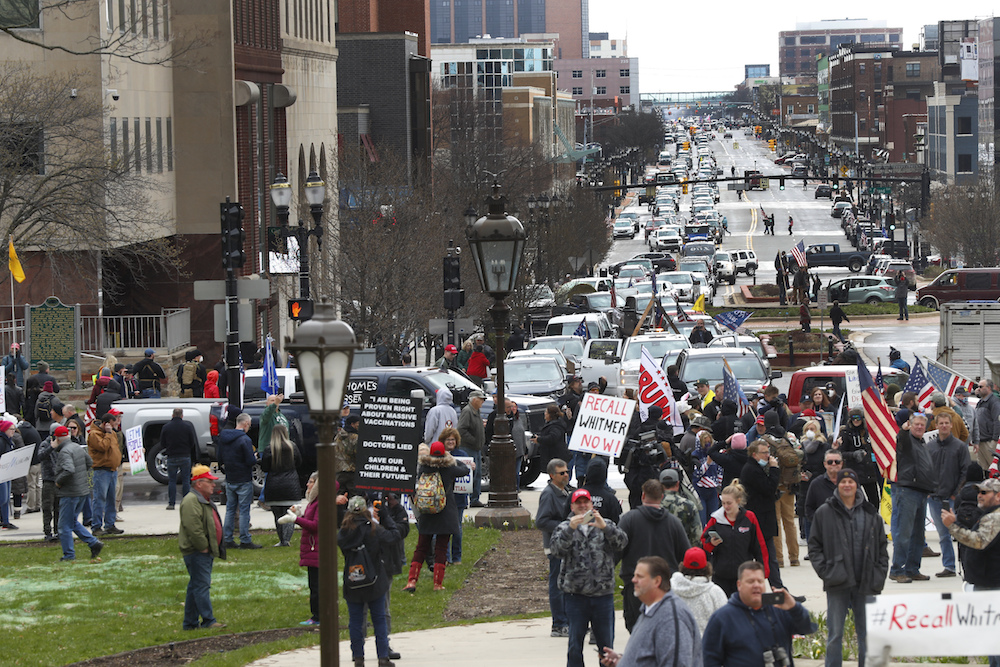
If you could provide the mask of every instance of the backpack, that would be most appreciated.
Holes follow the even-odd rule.
[[[370,587],[377,581],[377,574],[376,567],[365,545],[363,544],[354,549],[344,550],[343,584],[345,589],[358,590]]]
[[[446,507],[447,497],[445,489],[440,473],[436,472],[421,473],[418,479],[415,492],[415,505],[420,512],[426,514],[438,514]]]
[[[37,418],[46,421],[51,420],[51,410],[52,406],[51,401],[52,394],[47,392],[43,392],[39,396],[36,405],[36,412]]]
[[[197,377],[197,373],[199,364],[195,361],[186,361],[182,367],[181,386],[182,390],[181,397],[189,398],[194,396],[193,390],[193,386]]]

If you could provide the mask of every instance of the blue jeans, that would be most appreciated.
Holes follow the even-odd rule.
[[[0,524],[7,524],[9,521],[9,505],[11,493],[11,485],[10,481],[0,483]]]
[[[176,490],[177,480],[180,480],[182,485],[182,498],[188,494],[190,490],[190,482],[192,462],[189,457],[167,457],[167,464],[168,488],[168,504],[172,506],[176,504]]]
[[[827,615],[828,637],[826,646],[825,667],[842,667],[842,644],[846,617],[848,609],[853,610],[856,633],[858,638],[858,667],[864,667],[866,650],[866,619],[865,596],[854,590],[839,592],[827,592]]]
[[[706,525],[708,516],[720,507],[720,500],[717,488],[708,488],[699,486],[695,486],[696,491],[702,503],[702,508],[700,513],[701,517],[702,526]]]
[[[370,611],[371,619],[374,630],[377,656],[381,658],[388,658],[388,632],[386,616],[386,597],[382,596],[366,603],[346,601],[349,613],[349,628],[351,651],[354,658],[364,658],[365,622],[365,606],[367,605]]]
[[[59,505],[58,533],[63,552],[63,558],[67,560],[75,559],[75,554],[73,536],[73,532],[89,546],[95,545],[99,540],[79,522],[79,516],[85,499],[84,495],[74,497],[60,497]]]
[[[564,594],[558,586],[558,579],[561,567],[561,559],[551,555],[548,556],[549,566],[548,588],[550,609],[552,617],[552,627],[557,628],[568,627],[568,622],[566,615]]]
[[[115,497],[116,493],[117,471],[111,470],[103,470],[93,469],[93,505],[92,530],[115,527],[116,515],[116,502]]]
[[[183,556],[184,562],[190,577],[186,595],[183,628],[187,630],[198,629],[200,616],[201,620],[200,627],[207,627],[216,622],[213,612],[210,596],[211,579],[214,556],[210,553],[197,552]]]
[[[845,342],[840,328],[840,324],[838,323],[833,326],[832,332],[841,342]]]
[[[584,667],[583,648],[588,625],[592,628],[597,644],[598,651],[603,655],[603,649],[613,647],[614,635],[614,599],[612,594],[601,596],[589,596],[569,593],[565,593],[565,606],[569,624],[569,636],[567,658],[567,667]]]
[[[240,528],[240,543],[248,543],[252,542],[249,530],[250,524],[250,509],[253,493],[252,482],[238,483],[226,483],[227,502],[226,513],[223,529],[223,538],[226,543],[233,542],[234,526],[237,512],[239,512]]]
[[[899,318],[903,318],[908,319],[908,309],[907,298],[897,299],[897,303],[899,308]]]
[[[475,469],[473,472],[473,491],[470,497],[470,503],[480,502],[482,475],[482,455],[481,451],[468,449],[468,455],[475,461]]]
[[[939,540],[942,562],[944,569],[956,572],[956,562],[955,553],[950,533],[941,520],[941,512],[944,505],[941,500],[934,498],[928,498],[927,505],[930,512],[939,537]],[[946,501],[946,507],[950,510],[953,505],[951,501]]]
[[[457,533],[453,534],[450,543],[450,556],[449,563],[460,563],[462,559],[462,542],[464,515],[464,508],[458,508],[459,518],[459,525]]]
[[[149,388],[141,391],[140,396],[142,398],[160,398],[161,396],[160,392],[158,388]]]
[[[581,485],[580,480],[586,476],[586,470],[592,455],[581,452],[573,452],[569,465],[570,471],[575,477],[577,486]]]
[[[910,576],[919,572],[925,539],[924,530],[927,502],[927,494],[908,487],[903,487],[896,484],[893,490],[893,507],[896,511],[891,528],[893,544],[893,555],[890,571],[891,576],[906,575]]]

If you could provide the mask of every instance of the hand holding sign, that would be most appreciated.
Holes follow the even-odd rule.
[[[579,417],[569,444],[569,450],[618,457],[624,445],[627,431],[635,408],[635,401],[611,396],[588,393],[581,400],[579,408]]]

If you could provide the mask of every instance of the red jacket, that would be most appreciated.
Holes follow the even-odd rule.
[[[213,370],[208,372],[206,381],[204,387],[204,398],[220,398],[220,394],[218,386],[218,382],[219,374],[217,370]]]
[[[302,516],[296,519],[296,523],[302,528],[300,547],[300,566],[320,567],[318,536],[319,526],[318,515],[319,509],[318,498],[308,504]]]
[[[488,375],[488,371],[489,363],[488,358],[483,352],[473,352],[468,362],[467,373],[471,376],[485,379]]]

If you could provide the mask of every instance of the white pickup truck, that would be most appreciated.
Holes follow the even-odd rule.
[[[686,336],[668,332],[653,332],[622,339],[615,338],[592,339],[586,342],[580,373],[585,386],[591,382],[598,382],[600,377],[606,377],[608,384],[608,392],[621,397],[626,388],[638,389],[639,370],[641,361],[641,351],[644,346],[659,364],[668,355],[677,356],[681,350],[690,347],[690,342]]]

